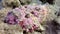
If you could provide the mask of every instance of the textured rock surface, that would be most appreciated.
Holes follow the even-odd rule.
[[[18,0],[2,0],[2,3],[4,7],[8,7],[13,8],[20,6],[20,1]]]

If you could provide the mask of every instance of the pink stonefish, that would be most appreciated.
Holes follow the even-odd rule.
[[[8,23],[9,24],[17,24],[21,26],[24,31],[31,32],[35,30],[40,28],[41,29],[43,30],[43,27],[41,25],[42,21],[44,21],[46,17],[47,13],[47,11],[48,11],[46,7],[42,5],[26,5],[19,7],[12,10],[13,11],[8,12],[7,16],[5,18],[4,22]]]

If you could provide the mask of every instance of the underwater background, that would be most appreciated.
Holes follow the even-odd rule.
[[[0,34],[60,34],[60,0],[54,0],[54,3],[53,0],[0,0]],[[41,6],[44,6],[44,9],[49,8],[47,9],[48,11],[47,13],[48,15],[46,17],[45,21],[42,21],[42,23],[40,24],[41,26],[40,26],[40,29],[36,30],[34,32],[27,32],[25,30],[22,30],[22,28],[21,28],[20,24],[22,24],[22,23],[17,24],[18,21],[20,21],[18,20],[17,22],[16,19],[18,19],[15,15],[17,15],[18,17],[21,17],[18,15],[19,12],[17,12],[18,10],[22,11],[21,9],[23,9],[23,12],[24,10],[27,10],[25,9],[26,8],[25,5],[28,6],[28,9],[27,9],[28,11],[31,11],[29,9],[33,8],[33,7],[36,7],[34,5],[37,5],[38,6],[38,9],[40,7],[40,4]],[[10,17],[12,16],[12,20],[13,20],[13,17],[16,18],[14,21],[15,21],[15,22],[12,21],[11,23],[10,22],[8,22],[10,18],[11,19]],[[11,13],[8,12],[13,11]],[[32,10],[35,10],[35,9],[32,9]],[[21,13],[24,14],[22,12],[20,12]],[[35,14],[32,12],[32,14]],[[49,1],[51,1],[50,3]],[[20,8],[21,6],[22,8]],[[10,14],[9,16],[8,14]],[[45,7],[47,7],[45,8]],[[14,14],[14,13],[16,13]],[[35,21],[37,20],[37,19]],[[33,7],[32,7],[33,6]],[[25,8],[24,7],[25,7]],[[39,9],[40,10],[40,9]],[[35,12],[35,11],[34,11]],[[39,11],[38,11],[39,12]],[[45,14],[44,14],[45,15]],[[43,16],[43,15],[42,15]],[[13,23],[12,22],[13,22]],[[16,23],[15,22],[16,22]],[[16,24],[16,25],[15,24]],[[30,27],[30,26],[29,26]],[[28,28],[28,27],[27,27]],[[36,27],[37,28],[37,27]],[[30,29],[31,30],[31,29]],[[33,30],[34,30],[34,29]]]

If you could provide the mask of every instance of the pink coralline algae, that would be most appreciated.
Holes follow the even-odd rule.
[[[39,5],[24,5],[26,6],[22,6],[14,9],[10,12],[9,11],[5,19],[5,22],[9,24],[19,24],[22,28],[24,30],[28,32],[31,32],[35,30],[36,29],[40,28],[41,23],[40,25],[40,23],[45,19],[47,12],[47,8],[45,6]]]

